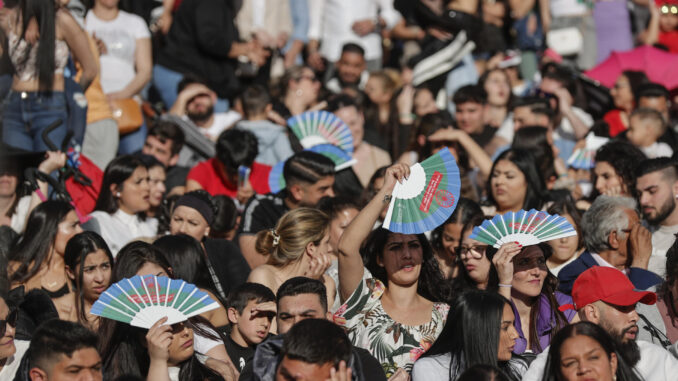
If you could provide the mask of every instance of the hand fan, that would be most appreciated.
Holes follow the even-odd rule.
[[[123,322],[135,326],[148,329],[163,316],[169,318],[165,324],[173,324],[184,321],[193,316],[218,308],[219,304],[206,293],[200,290],[194,285],[181,280],[150,275],[122,279],[109,287],[92,306],[91,314]]]
[[[469,238],[500,248],[504,243],[513,242],[517,242],[524,246],[539,244],[538,243],[555,239],[577,235],[576,231],[572,225],[564,217],[557,215],[551,215],[545,212],[533,209],[529,211],[521,210],[517,212],[509,212],[502,215],[497,215],[490,220],[486,220],[479,226],[474,227]]]
[[[595,136],[593,133],[589,133],[586,138],[585,142],[585,146],[574,151],[567,161],[568,166],[577,169],[584,169],[589,170],[595,167],[595,154],[598,149],[610,140],[607,138]]]
[[[277,193],[285,188],[286,184],[283,176],[283,172],[285,161],[282,161],[273,166],[269,174],[268,180],[271,193]]]
[[[395,185],[387,213],[382,226],[390,231],[407,234],[417,234],[432,230],[446,221],[455,209],[460,193],[461,180],[459,171],[453,154],[446,148],[422,162],[414,165],[410,168],[410,175],[408,179]]]
[[[348,168],[355,164],[357,161],[351,157],[351,155],[340,148],[334,145],[330,144],[322,144],[311,147],[308,150],[324,155],[333,161],[335,165],[335,172]]]
[[[302,146],[307,149],[316,145],[330,143],[340,148],[349,154],[353,154],[353,139],[349,127],[342,121],[332,113],[325,111],[309,111],[293,117],[287,120],[287,123],[298,138]]]

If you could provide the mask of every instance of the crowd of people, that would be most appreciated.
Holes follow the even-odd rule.
[[[678,0],[5,0],[0,2],[0,121],[0,380],[146,380],[150,381],[261,380],[415,380],[539,380],[666,381],[678,379],[678,74]],[[185,280],[207,294],[218,307],[173,325],[160,315],[148,330],[92,313],[93,305],[112,284],[139,274]],[[460,190],[451,216],[430,232],[404,235],[382,228],[397,183],[408,180],[411,166],[449,148],[459,169]],[[473,228],[498,215],[534,209],[565,218],[577,234],[531,245],[513,241],[495,247],[477,239]],[[352,165],[340,167],[331,156],[313,151],[292,127],[293,118],[315,110],[333,114],[350,133]]]

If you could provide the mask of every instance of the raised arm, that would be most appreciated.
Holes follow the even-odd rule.
[[[396,181],[401,181],[409,176],[409,167],[404,164],[395,164],[386,170],[383,187],[355,218],[346,229],[341,238],[338,245],[339,257],[338,255],[340,295],[343,303],[353,292],[362,280],[364,269],[362,258],[359,251],[363,241],[367,238],[382,211],[388,204]]]
[[[464,148],[469,155],[470,159],[478,166],[480,173],[484,176],[489,176],[493,164],[490,157],[481,146],[480,146],[465,132],[461,130],[448,128],[437,131],[428,137],[428,140],[432,142],[456,141]]]

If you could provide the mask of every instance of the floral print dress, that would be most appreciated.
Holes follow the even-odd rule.
[[[334,315],[335,322],[346,329],[349,337],[354,345],[366,349],[381,363],[387,378],[394,374],[398,368],[403,368],[410,373],[414,363],[433,343],[442,331],[450,307],[444,303],[435,303],[431,313],[431,319],[428,323],[417,326],[409,326],[394,321],[384,310],[381,303],[381,298],[385,290],[384,284],[377,279],[371,278],[362,281],[353,293],[337,311]]]

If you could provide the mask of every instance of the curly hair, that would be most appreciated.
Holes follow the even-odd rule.
[[[615,173],[622,178],[622,182],[630,196],[635,197],[635,186],[636,180],[635,169],[638,164],[647,157],[637,148],[629,143],[622,141],[613,141],[604,145],[596,151],[595,163],[605,162],[614,168]],[[594,188],[590,199],[595,199],[600,193]],[[592,183],[596,185],[597,177],[594,170],[592,173]]]

